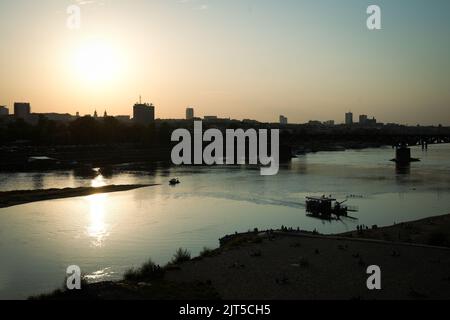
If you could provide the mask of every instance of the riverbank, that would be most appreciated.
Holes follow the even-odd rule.
[[[362,228],[358,230],[340,234],[340,236],[353,238],[366,239],[372,239],[386,241],[437,246],[450,247],[450,214],[437,216],[427,218],[410,222],[402,223],[396,223],[395,225],[382,228]]]
[[[327,235],[286,229],[269,232],[257,231],[229,236],[218,249],[210,250],[205,249],[200,256],[192,259],[187,252],[178,251],[173,260],[162,268],[150,262],[127,273],[123,281],[85,284],[82,291],[58,291],[38,298],[43,299],[220,299],[307,299],[448,299],[450,295],[450,247],[437,246],[433,239],[441,239],[440,245],[447,245],[450,238],[450,214],[381,228],[337,235]],[[378,265],[381,269],[382,290],[369,291],[365,282],[369,276],[366,272],[369,265]],[[399,237],[387,242],[384,237],[400,233]],[[435,233],[442,234],[436,238]]]
[[[6,146],[0,147],[0,172],[23,172],[69,170],[75,170],[83,174],[90,174],[88,168],[101,168],[110,171],[114,169],[121,170],[147,170],[153,168],[157,162],[167,167],[171,165],[171,150],[169,146],[148,147],[136,144],[112,144],[110,145],[86,145],[64,146]],[[280,145],[280,161],[287,162],[298,154],[303,154],[328,151],[359,150],[369,148],[378,148],[389,145],[375,142],[341,141],[320,141],[312,140],[291,148],[284,145]],[[30,161],[32,157],[44,158],[48,160]]]
[[[23,145],[15,146],[4,146],[0,147],[0,172],[21,172],[71,170],[86,171],[86,168],[105,168],[109,169],[113,166],[132,163],[150,165],[160,161],[170,163],[170,147],[148,147],[137,144],[126,144],[114,143],[116,144],[92,145],[56,146],[33,146]],[[46,157],[50,159],[49,161],[30,161],[30,157]]]
[[[155,186],[158,184],[138,184],[134,185],[110,185],[96,188],[92,187],[69,188],[59,189],[31,190],[23,190],[0,192],[0,208],[4,208],[28,203],[40,201],[85,196],[103,193],[109,193],[127,191],[146,187]]]

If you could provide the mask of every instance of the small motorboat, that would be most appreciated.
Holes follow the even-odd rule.
[[[178,178],[174,178],[170,180],[169,183],[169,184],[173,186],[179,184],[180,184],[180,182]]]

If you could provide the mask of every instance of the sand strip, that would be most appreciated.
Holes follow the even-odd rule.
[[[24,190],[0,192],[0,208],[4,208],[28,203],[40,201],[59,199],[92,195],[94,194],[118,192],[131,190],[158,185],[159,184],[136,184],[132,185],[110,185],[96,188],[92,187],[69,188],[59,189],[31,190]]]

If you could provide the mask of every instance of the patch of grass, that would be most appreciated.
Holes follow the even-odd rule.
[[[246,234],[242,235],[239,235],[232,238],[226,245],[226,246],[231,247],[238,247],[245,244],[249,243],[253,243],[257,244],[263,242],[263,239],[256,234]]]
[[[152,280],[159,279],[163,277],[165,272],[164,269],[157,265],[150,259],[145,263],[141,267],[136,269],[132,268],[126,271],[124,275],[124,280],[129,281],[135,282]]]
[[[171,261],[172,264],[178,264],[192,260],[191,259],[191,254],[187,249],[179,248],[174,255]]]

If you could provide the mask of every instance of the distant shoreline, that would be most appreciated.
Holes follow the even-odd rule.
[[[95,194],[119,192],[133,190],[135,189],[160,185],[158,184],[133,184],[131,185],[110,185],[96,188],[92,187],[67,188],[59,189],[28,190],[21,190],[0,192],[0,208],[5,208],[34,202],[67,198],[76,197],[87,196]]]
[[[172,150],[168,147],[142,147],[117,144],[112,146],[107,145],[93,146],[88,145],[76,146],[58,146],[54,147],[36,146],[30,146],[6,147],[0,148],[0,174],[6,174],[28,172],[48,172],[73,170],[75,174],[85,178],[93,174],[93,168],[99,168],[108,172],[127,170],[139,171],[152,169],[159,165],[170,167],[172,164],[170,156]],[[379,142],[365,142],[348,140],[350,141],[307,141],[299,144],[295,147],[289,148],[281,148],[280,162],[286,163],[300,155],[322,152],[340,152],[350,150],[358,150],[388,148],[393,145]],[[48,157],[54,161],[39,161],[35,163],[28,161],[30,156],[36,155]],[[434,145],[446,145],[450,143],[441,143],[429,146],[430,150]],[[393,150],[392,156],[396,155]],[[421,148],[417,145],[413,147]]]

